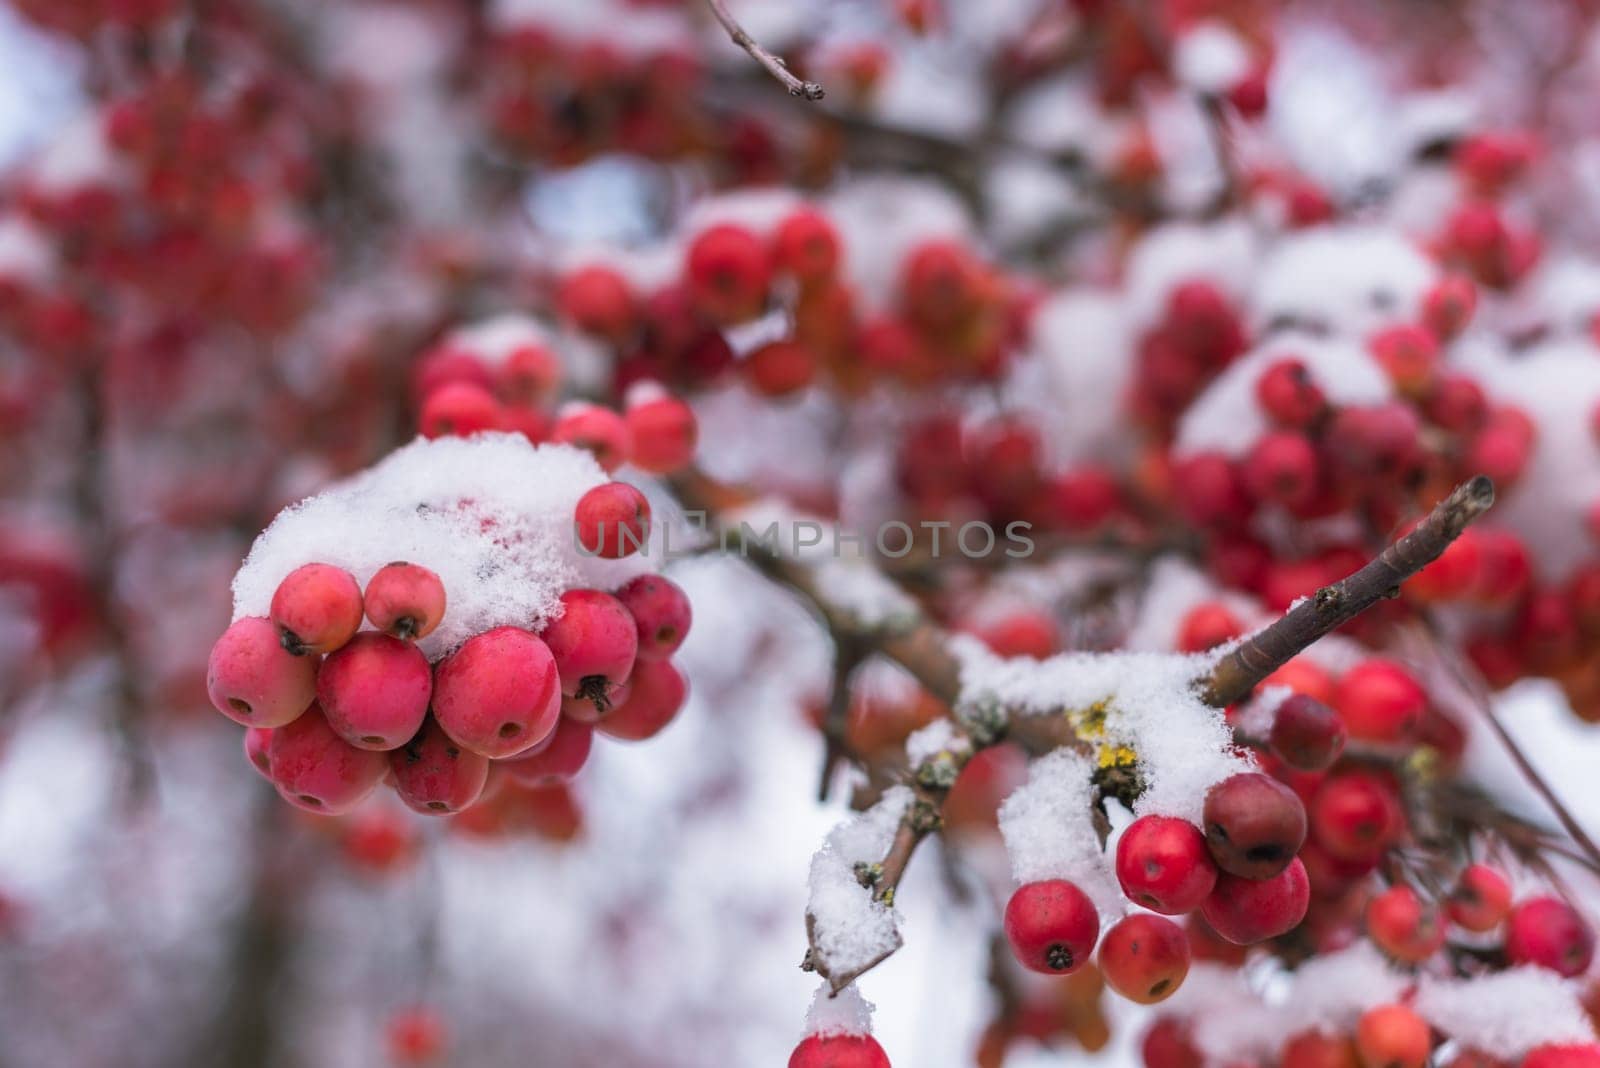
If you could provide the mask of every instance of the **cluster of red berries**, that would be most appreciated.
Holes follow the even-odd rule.
[[[640,293],[618,269],[592,263],[569,272],[558,283],[557,304],[564,321],[616,348],[618,382],[626,383],[642,377],[701,384],[734,367],[751,387],[766,396],[787,397],[828,376],[836,388],[851,394],[879,381],[913,386],[997,377],[1018,337],[1018,302],[1005,277],[964,242],[932,238],[910,248],[900,264],[891,307],[876,313],[862,307],[862,297],[845,273],[843,241],[836,224],[822,208],[801,204],[764,229],[742,222],[716,222],[689,236],[679,279],[651,293]],[[738,360],[721,330],[754,320],[781,306],[794,324],[788,337],[765,342]]]
[[[1530,170],[1542,152],[1536,138],[1523,130],[1483,131],[1462,139],[1455,147],[1452,160],[1461,190],[1461,200],[1454,206],[1431,241],[1439,260],[1468,274],[1481,285],[1501,290],[1508,289],[1527,276],[1538,263],[1543,250],[1541,238],[1529,220],[1518,218],[1506,199]]]
[[[270,618],[244,617],[229,627],[213,648],[208,668],[208,691],[215,707],[247,728],[244,743],[250,762],[294,805],[321,814],[347,813],[385,781],[410,808],[425,814],[462,813],[481,799],[495,761],[508,779],[532,788],[569,782],[588,760],[594,730],[626,741],[649,738],[671,721],[686,700],[686,681],[670,659],[685,637],[691,620],[687,597],[670,579],[641,575],[615,592],[572,588],[561,595],[562,614],[537,633],[511,625],[477,633],[432,666],[414,642],[432,632],[446,612],[446,591],[435,573],[414,563],[392,563],[378,570],[363,591],[349,571],[316,562],[291,571],[273,595]]]

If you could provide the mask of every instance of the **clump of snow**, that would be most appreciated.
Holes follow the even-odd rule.
[[[972,136],[979,132],[989,107],[988,93],[974,66],[944,62],[921,49],[900,52],[880,81],[870,102],[874,117],[887,125],[957,138]]]
[[[881,863],[914,796],[908,787],[898,786],[887,791],[875,806],[834,828],[812,861],[809,877],[810,892],[807,909],[811,930],[811,940],[832,974],[842,974],[862,969],[897,949],[901,943],[897,915],[892,908],[876,900],[871,889],[863,885],[856,873],[856,865]]]
[[[1252,305],[1258,325],[1289,321],[1348,331],[1358,338],[1383,325],[1416,317],[1426,291],[1437,276],[1437,269],[1421,250],[1395,230],[1372,227],[1320,227],[1289,238],[1276,246],[1263,261]]]
[[[1197,24],[1178,40],[1175,61],[1175,66],[1180,80],[1199,92],[1213,94],[1221,93],[1231,88],[1249,73],[1251,64],[1250,52],[1244,41],[1223,23],[1207,19]]]
[[[1207,706],[1197,698],[1193,684],[1214,664],[1214,654],[1189,656],[1150,653],[1062,654],[1043,660],[998,658],[973,638],[952,638],[952,646],[962,663],[962,700],[976,703],[992,699],[1015,714],[1083,713],[1098,705],[1104,710],[1103,723],[1089,742],[1109,749],[1130,748],[1136,755],[1144,787],[1135,805],[1136,815],[1156,814],[1182,818],[1200,825],[1205,795],[1213,785],[1234,774],[1254,768],[1248,756],[1232,748],[1232,733],[1221,711]]]
[[[497,30],[510,31],[526,27],[537,27],[575,41],[600,41],[627,56],[644,57],[673,51],[691,53],[696,49],[693,34],[681,15],[668,10],[638,6],[622,0],[590,0],[584,3],[573,3],[569,0],[494,0],[489,9],[488,23]]]
[[[1256,399],[1256,386],[1262,372],[1277,361],[1292,357],[1301,361],[1331,404],[1338,406],[1359,406],[1383,403],[1394,394],[1391,381],[1363,344],[1336,338],[1322,338],[1300,333],[1286,333],[1275,336],[1237,360],[1216,377],[1186,411],[1179,424],[1174,452],[1179,456],[1216,449],[1235,457],[1245,454],[1271,425]]]
[[[508,313],[473,322],[455,329],[444,337],[443,345],[469,352],[491,367],[503,364],[515,350],[529,346],[551,348],[555,343],[552,333],[536,319],[522,314]]]
[[[1595,1033],[1573,983],[1539,967],[1528,965],[1464,980],[1425,979],[1412,1007],[1442,1032],[1466,1046],[1507,1061],[1515,1061],[1535,1047],[1549,1043],[1594,1042]]]
[[[825,205],[843,239],[845,272],[870,304],[885,305],[893,298],[904,258],[919,245],[938,239],[971,240],[972,226],[968,213],[951,191],[931,181],[898,177],[868,177],[848,183],[829,198]],[[871,235],[870,241],[854,235]]]
[[[1134,250],[1128,262],[1125,284],[1127,313],[1138,323],[1149,324],[1162,318],[1170,293],[1180,284],[1199,279],[1217,286],[1223,292],[1238,299],[1245,292],[1258,267],[1256,242],[1247,223],[1231,220],[1211,224],[1171,223],[1152,231]]]
[[[1108,291],[1083,289],[1061,291],[1041,306],[1034,314],[1028,359],[1019,362],[1007,385],[1007,402],[1044,415],[1037,423],[1053,456],[1061,462],[1111,456],[1126,432],[1126,413],[1118,400],[1127,394],[1135,366],[1129,320],[1115,294]]]
[[[861,995],[855,984],[850,984],[836,994],[831,993],[829,984],[825,982],[817,990],[807,1014],[805,1032],[809,1036],[862,1036],[872,1034],[871,1019],[875,1006]]]
[[[1600,307],[1600,265],[1591,260],[1568,256],[1542,266],[1530,284],[1533,300],[1554,330],[1560,333],[1587,334]]]
[[[965,751],[971,749],[971,742],[964,738],[958,738],[951,720],[940,718],[917,730],[906,739],[906,750],[909,766],[915,768],[927,760],[947,751]]]
[[[306,563],[324,562],[348,569],[363,585],[384,564],[397,560],[413,561],[439,573],[447,593],[447,610],[437,630],[418,644],[431,659],[438,659],[468,637],[503,624],[537,629],[559,612],[559,595],[572,586],[612,589],[655,566],[654,545],[621,561],[584,556],[574,536],[573,515],[578,498],[608,478],[588,452],[563,445],[532,446],[519,434],[482,434],[469,438],[420,439],[394,452],[378,465],[283,511],[258,538],[233,581],[234,618],[267,615],[276,586],[289,572]]]
[[[1091,781],[1093,766],[1087,758],[1069,749],[1058,749],[1030,765],[1028,781],[1006,799],[999,810],[999,825],[1015,878],[1020,884],[1049,879],[1069,879],[1091,898],[1105,923],[1119,916],[1128,904],[1120,892],[1090,815],[1095,793]]]
[[[9,215],[0,218],[0,277],[17,280],[37,281],[48,277],[53,271],[55,258],[48,241],[38,228],[19,216]]]
[[[102,121],[98,112],[89,110],[64,126],[56,138],[43,148],[26,167],[28,183],[38,190],[66,194],[84,189],[115,184],[123,170],[105,137]]]
[[[1092,85],[1084,80],[1065,76],[1044,81],[1019,94],[1005,116],[1006,129],[1017,140],[1049,152],[1060,153],[1075,151],[1093,159],[1101,146],[1108,147],[1115,142],[1116,125],[1107,121],[1104,111],[1095,104]]]

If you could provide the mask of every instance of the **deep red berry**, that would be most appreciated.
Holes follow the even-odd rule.
[[[364,613],[369,622],[380,631],[400,639],[418,640],[432,633],[442,619],[446,608],[446,593],[440,577],[428,568],[405,562],[391,562],[378,570],[369,581],[363,596]]]
[[[546,644],[532,633],[517,627],[500,627],[472,637],[437,666],[432,710],[444,732],[465,748],[491,759],[513,756],[542,741],[554,728],[560,712],[561,689],[554,660]]]
[[[1140,1050],[1144,1068],[1203,1068],[1204,1058],[1194,1044],[1185,1021],[1175,1017],[1159,1016],[1142,1038]]]
[[[813,1035],[806,1038],[795,1048],[788,1062],[788,1068],[891,1068],[889,1059],[879,1044],[870,1036],[842,1035],[819,1036]]]
[[[680,647],[690,628],[692,617],[690,602],[683,590],[670,580],[658,575],[640,575],[616,591],[616,596],[634,619],[638,639],[637,654],[640,659],[662,659],[670,656]]]
[[[1472,864],[1463,870],[1445,905],[1447,914],[1451,921],[1470,931],[1482,933],[1493,930],[1503,922],[1511,911],[1512,895],[1510,884],[1500,872],[1483,864]]]
[[[1199,604],[1189,611],[1180,624],[1176,643],[1178,651],[1188,653],[1204,652],[1239,637],[1245,632],[1245,626],[1227,606],[1218,601],[1207,601]]]
[[[803,389],[811,383],[816,373],[817,359],[810,347],[801,342],[793,340],[775,340],[759,347],[748,356],[745,365],[748,379],[757,392],[769,397],[786,397]]]
[[[1076,885],[1066,880],[1056,879],[1023,884],[1011,897],[1004,912],[1004,929],[1012,950],[1019,962],[1031,970],[1047,974],[1063,974],[1075,971],[1088,962],[1099,934],[1099,917],[1093,903]]]
[[[1329,1034],[1316,1028],[1298,1034],[1285,1043],[1278,1059],[1278,1068],[1362,1068],[1353,1040],[1342,1035]]]
[[[229,718],[248,727],[278,727],[299,716],[314,700],[317,657],[297,657],[284,650],[277,627],[265,617],[245,617],[233,623],[212,647],[207,664],[207,692],[214,706]]]
[[[297,807],[320,814],[337,815],[350,811],[373,791],[388,773],[388,761],[383,753],[355,748],[338,736],[328,724],[320,709],[314,705],[291,723],[274,730],[269,747],[271,778],[282,796]]]
[[[1600,1043],[1585,1043],[1555,1044],[1541,1045],[1528,1052],[1520,1064],[1520,1068],[1600,1068]]]
[[[359,629],[363,613],[360,585],[348,571],[328,564],[313,563],[301,566],[288,574],[277,587],[271,602],[271,618],[278,628],[285,649],[296,655],[331,652],[348,642]]]
[[[584,553],[608,559],[620,559],[639,551],[647,545],[651,513],[649,502],[637,488],[625,482],[608,482],[588,490],[577,502],[574,517],[577,540]]]
[[[1220,871],[1253,880],[1268,879],[1279,874],[1292,862],[1307,834],[1305,808],[1291,789],[1269,776],[1252,771],[1234,775],[1212,787],[1205,798],[1204,811],[1205,841]]]
[[[1400,324],[1383,329],[1368,340],[1368,348],[1401,393],[1416,395],[1423,393],[1436,372],[1440,357],[1438,343],[1431,333],[1422,327],[1409,324]]]
[[[1118,841],[1115,866],[1119,884],[1129,899],[1146,908],[1168,915],[1184,914],[1198,908],[1215,886],[1217,872],[1201,831],[1185,820],[1159,816],[1144,816],[1130,824]]]
[[[536,344],[525,344],[512,349],[495,372],[496,392],[506,403],[523,409],[546,404],[553,399],[560,385],[562,369],[559,358],[547,348]]]
[[[1479,543],[1476,530],[1468,528],[1446,547],[1441,555],[1409,579],[1403,587],[1405,594],[1413,599],[1431,603],[1460,599],[1471,595],[1479,580],[1481,569]]]
[[[1358,740],[1385,743],[1403,742],[1414,737],[1428,704],[1427,693],[1411,673],[1395,662],[1374,657],[1353,667],[1338,681],[1334,705],[1351,737]]]
[[[1318,491],[1319,467],[1315,449],[1303,434],[1288,429],[1265,433],[1254,445],[1245,460],[1242,469],[1244,485],[1257,501],[1279,504],[1290,509],[1303,508],[1313,500]]]
[[[819,211],[809,208],[800,208],[790,214],[779,223],[773,238],[772,258],[778,270],[790,275],[804,285],[816,285],[832,277],[837,269],[840,258],[840,240],[834,225]]]
[[[1056,517],[1067,530],[1078,532],[1095,530],[1112,518],[1120,505],[1121,493],[1116,480],[1108,471],[1098,466],[1086,465],[1068,470],[1056,477],[1050,490]]]
[[[560,410],[550,432],[550,442],[567,444],[590,451],[604,471],[611,473],[631,458],[632,448],[631,435],[623,418],[616,413],[600,406],[583,402],[571,402]]]
[[[488,759],[464,749],[448,737],[431,717],[412,739],[388,755],[396,793],[407,806],[422,814],[445,815],[461,811],[475,802],[483,792],[489,771]]]
[[[1141,1004],[1155,1004],[1174,994],[1188,973],[1190,962],[1189,942],[1182,928],[1166,918],[1146,913],[1137,913],[1124,918],[1112,927],[1101,940],[1098,959],[1101,971],[1108,985],[1122,996]]]
[[[1173,470],[1173,491],[1178,509],[1185,519],[1200,526],[1237,525],[1250,513],[1249,500],[1229,458],[1222,453],[1208,452],[1194,455],[1178,461]]]
[[[592,725],[563,716],[554,732],[531,750],[503,762],[502,766],[513,781],[529,786],[540,787],[568,781],[575,777],[586,762],[590,752],[594,730]]]
[[[625,696],[618,694],[614,706],[597,722],[597,730],[610,737],[631,741],[645,740],[660,732],[675,718],[687,699],[688,689],[686,678],[669,660],[641,660],[637,661],[627,683]]]
[[[1220,936],[1235,944],[1249,945],[1286,933],[1300,923],[1309,907],[1310,889],[1307,874],[1301,861],[1296,857],[1279,874],[1264,880],[1247,879],[1225,873],[1219,876],[1215,889],[1202,906],[1203,917]]]
[[[393,750],[412,738],[422,725],[432,693],[432,673],[426,658],[415,645],[381,633],[366,631],[326,657],[317,675],[317,697],[328,723],[347,742],[362,749]]]
[[[767,249],[757,236],[743,226],[720,224],[708,228],[695,237],[686,253],[686,278],[694,305],[703,316],[720,325],[732,325],[757,317],[765,307],[773,266]]]
[[[1443,946],[1446,935],[1446,926],[1436,907],[1422,901],[1410,886],[1396,885],[1368,901],[1366,912],[1366,924],[1369,937],[1388,956],[1402,963],[1416,964],[1428,959]]]
[[[624,419],[632,439],[632,462],[643,470],[656,474],[673,474],[687,466],[694,458],[698,432],[697,420],[687,403],[661,391],[647,391],[640,387],[630,393]]]
[[[1269,365],[1256,381],[1256,398],[1263,411],[1271,418],[1289,428],[1303,429],[1314,423],[1326,410],[1327,404],[1325,394],[1312,378],[1303,361],[1291,357],[1280,359]]]
[[[1513,964],[1535,964],[1569,978],[1586,973],[1594,955],[1596,937],[1587,923],[1568,903],[1554,897],[1538,897],[1517,904],[1511,911],[1506,927],[1505,950]]]
[[[1424,324],[1436,337],[1446,340],[1453,339],[1463,331],[1475,312],[1477,301],[1477,289],[1471,278],[1461,274],[1449,274],[1441,278],[1424,294],[1422,311]]]
[[[1274,753],[1292,767],[1305,771],[1321,771],[1332,765],[1342,752],[1346,741],[1346,729],[1332,708],[1315,698],[1302,693],[1296,693],[1285,699],[1275,711],[1269,738]]]
[[[433,390],[424,400],[418,419],[419,431],[429,439],[451,436],[470,436],[476,433],[502,429],[504,411],[501,404],[487,388],[469,382],[449,382]]]
[[[1334,771],[1318,787],[1310,803],[1309,821],[1317,844],[1339,860],[1361,861],[1378,856],[1398,840],[1404,829],[1404,816],[1394,784],[1374,772],[1356,769]]]
[[[557,305],[563,317],[579,330],[616,342],[624,341],[632,332],[637,322],[636,300],[631,288],[619,272],[608,266],[594,264],[581,267],[568,274],[561,280],[557,294]]]

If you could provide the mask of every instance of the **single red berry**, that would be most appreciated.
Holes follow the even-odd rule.
[[[558,308],[563,317],[578,330],[615,342],[625,341],[638,324],[636,300],[631,288],[619,272],[608,266],[591,264],[570,272],[560,282],[556,298]]]
[[[792,276],[804,285],[817,285],[831,278],[837,270],[841,254],[839,236],[831,221],[818,210],[803,207],[794,211],[780,222],[774,234],[772,257],[777,269]]]
[[[330,726],[348,743],[362,749],[393,750],[412,738],[421,726],[432,694],[432,673],[426,658],[415,645],[381,633],[364,631],[325,659],[317,675],[317,698]]]
[[[1425,328],[1409,324],[1400,324],[1383,329],[1368,339],[1368,349],[1402,393],[1416,395],[1422,393],[1436,373],[1440,357],[1438,342]]]
[[[396,561],[381,567],[369,581],[363,596],[364,611],[367,619],[380,631],[400,639],[417,640],[431,634],[445,615],[446,593],[438,574],[417,564]]]
[[[1313,1028],[1293,1036],[1284,1046],[1278,1059],[1278,1068],[1362,1068],[1353,1040],[1343,1035],[1330,1034]]]
[[[431,391],[424,400],[418,419],[419,430],[425,438],[434,439],[447,436],[470,436],[476,433],[501,429],[504,421],[504,411],[500,402],[487,388],[469,382],[448,382]]]
[[[1205,1058],[1195,1046],[1186,1022],[1180,1018],[1169,1016],[1162,1016],[1157,1018],[1141,1040],[1141,1056],[1145,1068],[1203,1068]]]
[[[1100,943],[1099,966],[1107,984],[1120,995],[1140,1004],[1155,1004],[1172,995],[1184,981],[1190,966],[1190,952],[1188,940],[1182,928],[1166,918],[1146,913],[1136,913],[1121,920],[1108,931]]]
[[[1310,803],[1309,821],[1317,843],[1337,860],[1362,861],[1378,856],[1397,841],[1404,831],[1404,817],[1396,789],[1392,783],[1374,772],[1360,769],[1345,769],[1330,773],[1318,787]]]
[[[474,353],[447,342],[430,349],[420,358],[412,373],[411,390],[413,403],[419,406],[431,395],[446,384],[460,382],[478,386],[488,393],[495,385],[493,371]]]
[[[643,549],[648,540],[651,511],[648,500],[636,487],[624,482],[608,482],[588,490],[577,502],[574,517],[578,543],[585,554],[608,559],[620,559]]]
[[[1462,274],[1447,274],[1436,282],[1425,294],[1423,300],[1423,323],[1436,337],[1446,340],[1453,339],[1463,331],[1475,312],[1477,301],[1477,289],[1471,278]]]
[[[339,648],[351,639],[359,629],[363,613],[360,585],[348,571],[328,564],[313,563],[301,566],[288,574],[277,587],[271,602],[271,618],[278,628],[285,649],[296,656],[308,653],[327,653]]]
[[[1444,945],[1447,927],[1436,908],[1423,902],[1410,886],[1396,885],[1370,899],[1366,909],[1366,925],[1369,938],[1388,956],[1401,963],[1418,964],[1428,959]]]
[[[908,318],[925,332],[939,332],[955,328],[966,322],[981,309],[987,285],[983,266],[962,243],[951,240],[932,240],[914,248],[903,262],[900,284],[901,305]]]
[[[1586,973],[1594,955],[1595,937],[1590,927],[1570,905],[1556,897],[1538,897],[1517,904],[1512,910],[1507,921],[1505,947],[1508,958],[1515,964],[1535,964],[1569,978]]]
[[[571,445],[591,452],[604,471],[610,473],[630,460],[633,446],[630,432],[622,417],[607,408],[584,402],[571,402],[560,410],[550,432],[550,442]]]
[[[1052,655],[1060,648],[1061,636],[1055,620],[1048,612],[1021,608],[992,619],[971,625],[967,630],[982,641],[995,655],[1003,657],[1028,657],[1042,660]]]
[[[340,847],[345,858],[357,867],[379,872],[391,871],[415,859],[418,847],[418,837],[408,816],[387,805],[364,805],[344,820]]]
[[[1296,693],[1285,699],[1275,711],[1269,739],[1274,753],[1294,769],[1305,771],[1321,771],[1331,766],[1343,751],[1346,739],[1346,731],[1343,723],[1331,708],[1320,700],[1302,693]]]
[[[1067,880],[1055,879],[1024,884],[1011,897],[1004,912],[1004,929],[1012,950],[1019,962],[1031,970],[1047,974],[1063,974],[1075,971],[1088,962],[1099,934],[1099,917],[1094,905],[1081,889]]]
[[[1290,865],[1307,835],[1307,820],[1303,805],[1291,789],[1269,776],[1255,772],[1244,772],[1232,776],[1210,788],[1204,803],[1205,841],[1213,859],[1223,872],[1253,880],[1271,879]]]
[[[1427,1064],[1432,1045],[1429,1025],[1410,1008],[1399,1004],[1388,1004],[1369,1009],[1360,1017],[1357,1027],[1357,1050],[1364,1068],[1423,1068]]]
[[[543,345],[527,344],[514,348],[496,370],[496,390],[502,400],[519,408],[528,408],[547,404],[553,399],[560,385],[562,370],[559,358]]]
[[[747,356],[745,366],[750,383],[761,395],[777,398],[790,396],[810,385],[816,374],[817,358],[808,345],[796,340],[776,340],[761,346]]]
[[[1114,516],[1121,503],[1121,493],[1117,482],[1110,472],[1099,466],[1087,465],[1068,470],[1055,478],[1051,491],[1057,518],[1067,530],[1076,532],[1091,531],[1100,527]]]
[[[1256,381],[1256,398],[1263,411],[1271,418],[1289,428],[1303,429],[1315,423],[1327,409],[1326,396],[1311,376],[1305,364],[1300,359],[1282,358],[1269,365]]]
[[[1532,564],[1525,544],[1513,533],[1491,527],[1476,528],[1479,560],[1479,575],[1474,593],[1478,599],[1495,604],[1503,604],[1515,600],[1525,592],[1532,580]]]
[[[1464,468],[1487,476],[1503,490],[1511,486],[1520,476],[1531,457],[1537,434],[1536,426],[1523,411],[1509,407],[1492,410],[1485,424],[1469,444],[1463,462]]]
[[[463,748],[449,738],[431,717],[416,735],[388,756],[396,793],[407,806],[422,814],[445,815],[461,811],[476,802],[483,792],[489,772],[489,760]]]
[[[388,771],[388,761],[384,753],[354,748],[337,735],[328,724],[320,709],[314,705],[291,723],[274,729],[269,748],[271,777],[281,796],[300,809],[326,815],[338,815],[352,810],[381,783]]]
[[[761,240],[747,228],[731,224],[719,224],[708,228],[696,236],[689,246],[686,257],[686,277],[691,297],[698,312],[717,325],[732,325],[757,317],[765,307],[773,268],[771,257]]]
[[[390,1060],[398,1066],[417,1066],[438,1063],[447,1046],[448,1032],[444,1020],[437,1011],[425,1004],[399,1010],[390,1017],[386,1027],[386,1038]]]
[[[1458,372],[1445,372],[1439,376],[1424,399],[1424,410],[1429,420],[1446,430],[1462,434],[1475,434],[1487,420],[1489,411],[1487,398],[1481,385],[1471,377]]]
[[[1130,900],[1148,909],[1168,915],[1184,914],[1198,908],[1215,886],[1217,871],[1201,831],[1185,820],[1159,816],[1143,816],[1130,824],[1118,841],[1115,866],[1119,884]]]
[[[687,403],[662,391],[637,388],[630,391],[624,419],[633,442],[632,462],[643,470],[656,474],[673,474],[690,464],[694,457],[698,432],[697,420]]]
[[[675,717],[687,700],[688,688],[685,676],[668,660],[641,660],[636,664],[626,685],[626,692],[615,695],[615,704],[597,723],[597,729],[606,736],[629,741],[640,741],[652,737],[666,727]]]
[[[442,729],[464,748],[493,759],[515,755],[542,741],[554,729],[560,712],[560,683],[554,660],[543,640],[524,629],[508,626],[494,629],[472,637],[437,666],[432,709]]]
[[[1499,926],[1511,912],[1512,892],[1509,882],[1498,870],[1482,864],[1472,864],[1463,870],[1448,898],[1445,907],[1450,920],[1467,930],[1480,933],[1490,931]]]
[[[317,657],[296,657],[283,648],[277,627],[265,617],[245,617],[233,623],[213,645],[207,663],[207,692],[214,706],[227,717],[247,727],[279,727],[297,718],[314,700]]]
[[[1225,873],[1220,875],[1215,888],[1203,904],[1202,913],[1206,921],[1222,937],[1238,945],[1249,945],[1281,935],[1296,927],[1304,918],[1309,907],[1310,889],[1305,867],[1296,857],[1275,876],[1262,880],[1249,879]]]
[[[1222,453],[1208,452],[1194,455],[1178,461],[1173,469],[1173,490],[1178,511],[1190,522],[1203,527],[1240,524],[1250,513],[1249,499],[1230,459]]]
[[[1245,632],[1245,626],[1227,606],[1218,601],[1205,601],[1191,609],[1180,624],[1177,639],[1177,648],[1179,652],[1190,653],[1203,652],[1238,638]]]
[[[793,1052],[788,1062],[788,1068],[891,1068],[889,1059],[879,1044],[869,1035],[813,1035],[803,1039]]]
[[[514,781],[527,786],[540,787],[569,781],[575,777],[586,762],[591,749],[594,729],[592,725],[563,716],[554,732],[531,750],[503,762],[506,774]]]
[[[680,647],[690,628],[692,615],[689,599],[682,589],[670,580],[658,575],[640,575],[616,591],[616,596],[634,619],[638,640],[638,657],[642,659],[661,659],[669,657]]]
[[[1520,1064],[1520,1068],[1600,1068],[1600,1043],[1585,1043],[1549,1044],[1539,1046],[1528,1052]]]
[[[1338,681],[1334,704],[1351,737],[1363,741],[1394,743],[1406,741],[1415,735],[1428,704],[1427,693],[1411,673],[1394,661],[1373,657],[1353,667]]]
[[[609,707],[612,691],[630,676],[637,655],[638,641],[635,621],[621,602],[611,594],[591,589],[575,589],[564,592],[560,599],[562,614],[547,625],[541,635],[553,658],[560,675],[562,694],[571,697],[587,697],[602,711]]]
[[[1446,547],[1440,556],[1406,581],[1403,589],[1407,596],[1425,603],[1436,603],[1464,598],[1472,593],[1480,578],[1481,566],[1478,532],[1469,527]]]
[[[246,757],[251,766],[266,779],[271,780],[269,747],[273,729],[268,727],[246,727],[243,736],[243,744]]]

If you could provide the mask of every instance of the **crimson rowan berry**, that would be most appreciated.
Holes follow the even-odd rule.
[[[484,757],[465,749],[448,737],[435,720],[429,718],[415,736],[388,755],[396,793],[407,806],[422,814],[443,815],[458,812],[472,805],[482,794],[488,777],[489,761]]]
[[[1099,934],[1099,917],[1093,903],[1075,884],[1062,878],[1023,884],[1010,898],[1004,911],[1004,930],[1014,955],[1026,968],[1047,974],[1063,974],[1075,971],[1088,962]]]
[[[314,705],[291,723],[274,729],[268,749],[271,777],[281,796],[297,807],[320,814],[337,815],[350,811],[370,794],[387,775],[388,762],[384,753],[356,748],[343,740],[328,724],[320,709]]]
[[[670,660],[640,660],[635,664],[632,675],[625,684],[625,696],[619,692],[612,707],[596,724],[598,730],[611,737],[631,741],[639,741],[654,736],[667,726],[683,707],[688,695],[687,680]]]
[[[619,588],[615,595],[633,618],[637,636],[637,656],[642,659],[662,659],[671,656],[681,645],[688,633],[692,620],[691,604],[685,592],[669,579],[658,575],[641,575]]]
[[[1258,881],[1276,876],[1292,863],[1307,834],[1307,821],[1304,807],[1292,790],[1271,777],[1254,771],[1236,774],[1210,788],[1204,803],[1205,838],[1210,854],[1222,872]]]
[[[1305,867],[1298,858],[1294,859],[1276,875],[1263,880],[1248,879],[1223,872],[1201,908],[1204,918],[1219,935],[1235,944],[1248,945],[1287,933],[1303,920],[1309,907],[1310,889]]]
[[[1187,913],[1199,907],[1215,886],[1217,871],[1201,831],[1186,820],[1153,815],[1140,817],[1127,827],[1117,844],[1115,867],[1120,886],[1129,899],[1146,908],[1168,915]]]

